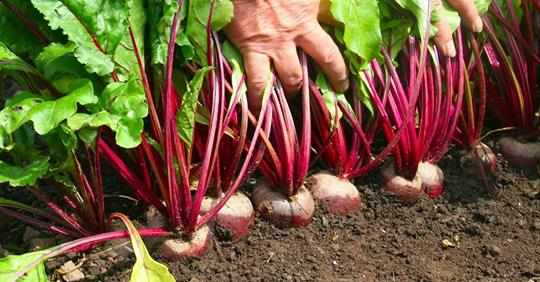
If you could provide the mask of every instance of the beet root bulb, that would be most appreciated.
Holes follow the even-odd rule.
[[[170,260],[177,260],[190,257],[200,257],[205,254],[211,242],[212,234],[208,226],[204,225],[194,232],[189,236],[184,236],[185,238],[176,237],[174,238],[151,238],[145,239],[145,243],[151,248],[156,249],[158,254]],[[168,223],[165,217],[153,207],[150,207],[145,214],[148,227],[160,227],[167,226]]]
[[[192,257],[200,257],[205,254],[210,244],[212,236],[209,228],[206,224],[193,233],[189,238],[173,238],[165,239],[159,246],[157,250],[158,254],[170,260],[178,260],[183,258]]]
[[[444,188],[444,174],[442,170],[436,165],[432,163],[428,162],[421,162],[418,167],[417,176],[421,179],[423,191],[431,198],[436,198],[442,195]]]
[[[495,175],[497,171],[497,160],[496,156],[490,147],[483,143],[478,143],[473,149],[473,160],[481,165],[481,167],[484,171],[490,175]]]
[[[266,182],[261,182],[256,187],[253,192],[252,198],[255,208],[259,214],[276,226],[283,228],[296,227],[302,227],[311,223],[315,207],[314,200],[311,193],[303,186],[299,189],[297,194],[290,197],[287,197],[281,193],[274,190]]]
[[[535,169],[540,160],[540,143],[524,143],[512,137],[503,137],[498,142],[500,146],[501,152],[505,158],[511,165],[520,168],[530,170]]]
[[[217,214],[213,222],[215,225],[215,235],[221,234],[225,238],[232,241],[237,241],[248,235],[250,228],[254,221],[255,214],[253,206],[249,198],[243,193],[238,192],[234,194],[220,210]],[[215,198],[207,197],[203,200],[201,210],[203,213],[208,211],[219,201]]]
[[[340,215],[345,215],[353,212],[357,210],[361,207],[361,200],[360,195],[357,189],[349,180],[337,177],[327,172],[320,172],[310,177],[310,187],[314,197],[319,200],[329,213]]]
[[[383,180],[383,190],[394,195],[402,201],[404,202],[411,203],[416,202],[422,195],[422,181],[418,175],[415,176],[413,180],[409,180],[404,177],[397,175],[393,166],[394,165],[388,165],[382,169],[381,175]]]

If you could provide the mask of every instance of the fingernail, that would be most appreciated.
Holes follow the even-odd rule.
[[[472,28],[473,32],[480,33],[478,32],[482,32],[483,28],[483,22],[481,18],[479,16],[473,23]]]
[[[446,43],[444,47],[443,52],[444,53],[448,56],[450,57],[454,57],[456,56],[456,52],[455,47],[453,41],[450,41]]]

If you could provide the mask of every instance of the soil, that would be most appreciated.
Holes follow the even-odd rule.
[[[446,176],[446,191],[440,199],[423,199],[412,205],[406,205],[381,192],[376,175],[367,177],[357,184],[363,198],[363,208],[355,214],[343,217],[333,216],[319,208],[311,225],[305,228],[284,230],[276,228],[261,220],[257,220],[249,237],[235,243],[224,241],[217,235],[212,247],[203,258],[167,263],[170,270],[179,281],[436,281],[540,281],[540,179],[509,168],[504,162],[500,162],[500,171],[497,177],[497,193],[485,189],[480,181],[469,170],[461,168],[458,154],[445,157],[441,164]],[[80,268],[85,275],[85,281],[129,281],[133,259],[131,255],[102,247],[89,254],[64,256],[47,262],[47,268],[53,282],[60,276],[54,272],[65,260],[72,260],[77,264],[84,260]],[[153,253],[154,258],[159,258],[159,254]]]

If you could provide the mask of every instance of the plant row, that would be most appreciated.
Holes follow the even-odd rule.
[[[476,2],[483,14],[484,31],[476,35],[458,28],[459,18],[450,8],[434,9],[423,1],[331,1],[337,27],[325,27],[340,45],[350,71],[351,85],[346,94],[334,91],[316,64],[300,51],[299,58],[304,73],[301,93],[289,100],[277,76],[269,76],[258,111],[249,110],[242,56],[220,33],[234,15],[231,0],[152,1],[136,0],[71,1],[67,0],[0,0],[0,79],[2,108],[0,112],[0,182],[26,191],[29,198],[17,201],[8,197],[0,198],[0,212],[41,230],[62,236],[68,242],[42,251],[0,259],[1,276],[14,281],[30,270],[28,276],[43,277],[43,260],[68,252],[81,252],[112,239],[131,237],[137,258],[132,278],[144,272],[161,282],[173,279],[163,265],[151,260],[140,237],[160,237],[151,242],[157,253],[169,259],[203,255],[213,234],[208,226],[219,226],[231,240],[239,240],[248,234],[256,212],[279,227],[300,227],[310,223],[317,201],[331,213],[346,214],[359,210],[362,201],[353,181],[380,169],[382,189],[409,203],[425,195],[436,199],[444,192],[444,172],[436,165],[454,145],[468,152],[466,157],[485,186],[492,190],[497,169],[495,155],[483,141],[487,133],[503,132],[499,143],[506,160],[523,169],[536,169],[540,155],[538,136],[538,87],[540,56],[540,4],[539,0]],[[147,207],[145,227],[136,229],[125,214],[113,213],[105,198],[108,191],[118,192],[117,185],[124,186]],[[444,57],[427,39],[435,31],[430,20],[443,14],[453,26],[456,57]],[[240,191],[250,176],[260,176],[249,198]],[[111,219],[121,219],[128,231],[112,229]],[[112,174],[122,182],[106,185]],[[371,7],[374,12],[369,18],[360,12]],[[491,129],[487,132],[483,126],[490,120]],[[308,176],[311,169],[322,171]]]

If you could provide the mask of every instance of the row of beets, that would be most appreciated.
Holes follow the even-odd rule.
[[[414,202],[424,194],[434,198],[443,193],[444,174],[437,164],[452,144],[457,144],[470,152],[470,157],[482,180],[489,187],[496,169],[495,155],[482,141],[487,107],[512,132],[500,141],[502,151],[510,161],[522,167],[536,166],[540,157],[538,144],[522,142],[537,138],[537,113],[539,42],[534,33],[539,30],[539,16],[525,9],[523,21],[504,16],[495,1],[485,19],[485,32],[477,36],[459,31],[455,34],[456,58],[442,57],[436,48],[410,38],[395,63],[386,50],[382,50],[384,59],[371,61],[368,69],[354,75],[349,94],[331,99],[316,82],[307,58],[301,53],[304,81],[299,101],[288,101],[280,82],[274,78],[264,92],[261,110],[256,114],[250,112],[245,98],[244,79],[238,76],[239,68],[224,56],[218,35],[208,30],[208,63],[213,69],[201,73],[195,66],[188,66],[194,75],[205,75],[198,101],[202,106],[198,113],[192,143],[185,142],[178,133],[177,116],[184,107],[193,106],[193,101],[186,101],[176,87],[173,78],[178,19],[176,14],[171,29],[167,60],[160,88],[151,87],[149,72],[145,68],[136,43],[132,37],[133,51],[139,60],[139,71],[149,108],[149,122],[141,143],[136,149],[126,150],[116,146],[108,131],[102,130],[97,137],[95,150],[88,151],[85,157],[90,165],[88,176],[81,164],[76,162],[77,184],[83,195],[82,203],[65,197],[66,206],[56,203],[37,189],[30,190],[49,207],[50,212],[26,207],[21,210],[37,215],[34,219],[14,209],[1,207],[0,211],[40,228],[80,240],[62,245],[56,251],[84,250],[100,242],[129,235],[123,231],[109,231],[105,214],[101,168],[103,159],[115,170],[137,197],[151,207],[147,213],[147,227],[138,230],[143,237],[167,237],[156,246],[161,255],[171,258],[203,255],[212,234],[207,224],[213,223],[228,231],[232,240],[237,240],[248,234],[256,212],[280,227],[296,227],[310,224],[317,200],[331,213],[346,214],[358,210],[361,205],[360,196],[352,181],[382,166],[382,188],[407,202]],[[255,169],[262,175],[249,199],[238,190]],[[322,165],[327,171],[307,176],[314,164]]]

